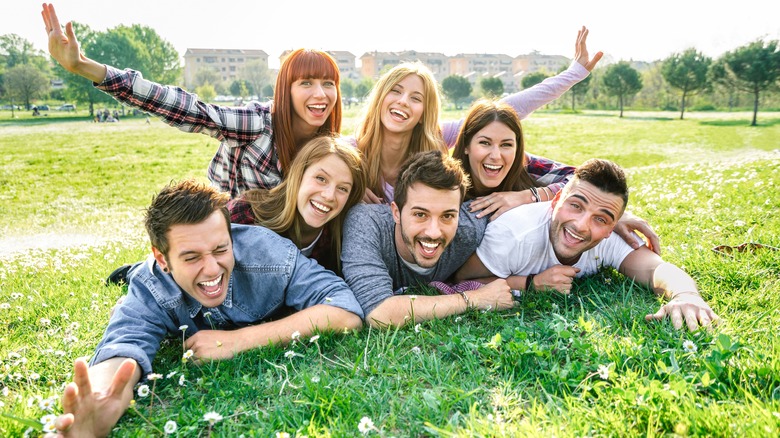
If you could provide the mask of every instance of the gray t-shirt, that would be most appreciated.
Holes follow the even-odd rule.
[[[460,209],[458,227],[454,239],[445,249],[434,270],[428,275],[421,275],[415,272],[406,265],[398,254],[395,239],[395,222],[394,222],[390,205],[377,205],[359,204],[352,208],[348,214],[343,228],[342,259],[342,269],[345,280],[354,293],[366,316],[385,300],[393,295],[402,293],[404,288],[428,283],[432,281],[445,281],[461,266],[475,250],[483,237],[488,220],[487,217],[480,219],[468,211],[468,203],[464,203]]]

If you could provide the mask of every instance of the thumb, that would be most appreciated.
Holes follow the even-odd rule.
[[[662,320],[666,317],[667,313],[665,307],[661,307],[656,313],[652,314],[647,314],[645,317],[646,322],[654,321],[658,321]]]

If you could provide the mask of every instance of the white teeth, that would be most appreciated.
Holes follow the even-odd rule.
[[[576,239],[581,241],[585,240],[584,237],[578,235],[567,228],[567,229],[564,230],[571,236]]]
[[[325,205],[312,200],[313,201],[310,201],[313,206],[319,210],[323,211],[323,212],[327,213],[331,211],[331,208]]]
[[[421,245],[429,249],[434,249],[438,247],[440,243],[436,242],[428,242],[420,241]]]
[[[498,165],[497,165],[483,164],[484,167],[490,170],[499,170],[504,166]]]
[[[390,112],[394,114],[396,114],[405,119],[408,119],[409,116],[405,113],[401,111],[394,109],[393,108]]]
[[[221,274],[219,277],[214,280],[206,282],[202,282],[198,284],[208,287],[212,287],[215,286],[221,282],[223,276]]]
[[[320,109],[324,110],[327,106],[328,105],[322,104],[316,104],[314,105],[309,105],[310,108],[319,109]]]

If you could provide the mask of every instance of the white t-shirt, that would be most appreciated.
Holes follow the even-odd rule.
[[[550,201],[519,206],[508,211],[492,222],[488,224],[483,238],[476,252],[485,267],[498,277],[504,278],[514,275],[526,276],[532,274],[538,274],[553,266],[561,264],[555,254],[549,237],[552,209]],[[578,261],[574,266],[580,269],[577,277],[594,274],[603,266],[619,267],[625,258],[634,249],[615,233],[612,233],[609,237],[601,241],[593,248],[583,253]]]

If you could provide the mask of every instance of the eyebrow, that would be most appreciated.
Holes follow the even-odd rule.
[[[427,213],[431,213],[429,212],[431,211],[426,208],[419,206],[413,206],[409,208],[412,210],[418,210],[423,211]],[[458,209],[448,209],[441,213],[456,213],[460,210]]]
[[[178,255],[180,258],[192,255],[200,255],[204,254],[197,251],[191,250],[187,250],[180,252]],[[213,252],[219,250],[227,248],[229,245],[228,243],[223,243],[214,248],[212,251],[206,253],[208,253]]]
[[[317,170],[332,178],[332,175],[328,172],[322,167],[318,167]],[[344,181],[343,180],[342,184],[350,185],[350,186],[354,185],[354,182]]]
[[[588,204],[589,204],[588,200],[584,196],[577,194],[571,194],[572,197],[580,199],[583,203]],[[603,208],[599,210],[611,218],[613,220],[615,220],[615,215],[610,211]]]

